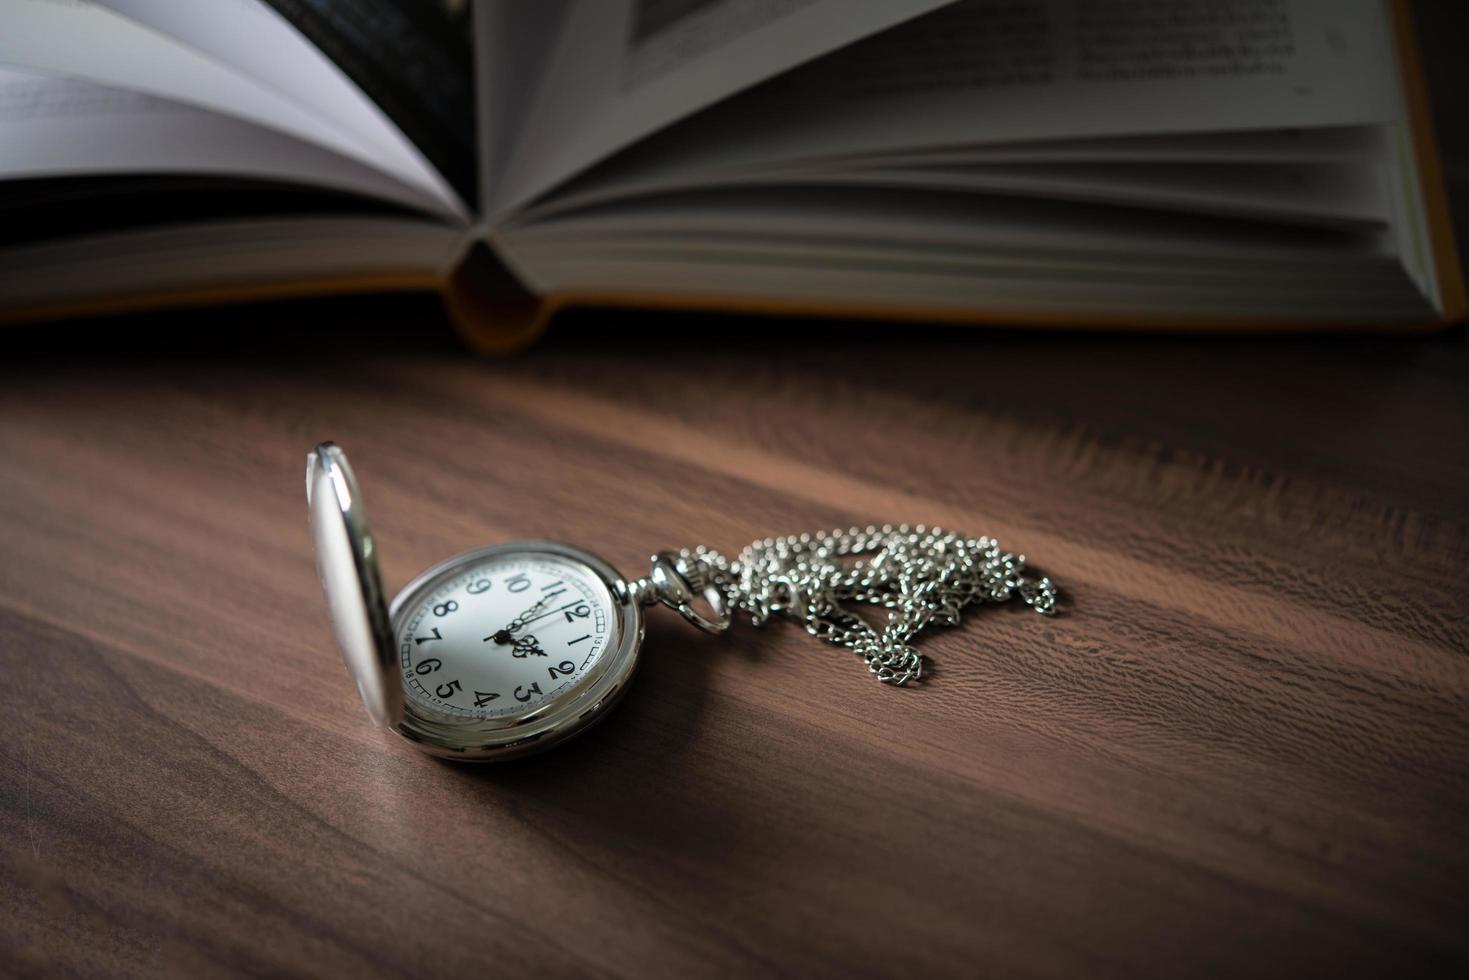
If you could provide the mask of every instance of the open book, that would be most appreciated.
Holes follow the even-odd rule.
[[[661,306],[1003,322],[1196,328],[1424,327],[1463,316],[1465,303],[1405,7],[1391,0],[486,0],[478,4],[393,0],[0,0],[0,316],[13,319],[259,296],[364,289],[442,289],[460,330],[486,350],[524,343],[559,305]]]

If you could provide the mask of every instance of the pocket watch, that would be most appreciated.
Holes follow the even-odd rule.
[[[733,561],[706,547],[655,553],[648,576],[628,581],[606,561],[576,546],[544,540],[511,541],[464,552],[426,569],[387,603],[361,492],[343,450],[324,442],[308,455],[306,490],[316,560],[337,644],[371,718],[430,754],[460,760],[506,759],[548,749],[592,727],[625,695],[639,661],[644,632],[643,607],[664,605],[707,633],[725,633],[735,608],[747,613],[757,627],[776,615],[801,622],[811,635],[858,653],[877,680],[902,687],[920,679],[923,659],[909,641],[929,625],[958,624],[961,608],[975,601],[1001,602],[1017,596],[1040,613],[1053,613],[1058,594],[1050,579],[1025,576],[1025,557],[1003,552],[991,538],[971,539],[930,527],[876,526],[755,541]],[[843,603],[887,609],[886,624],[877,628]]]

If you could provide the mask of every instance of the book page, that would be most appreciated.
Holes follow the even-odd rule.
[[[133,296],[145,297],[190,292],[202,293],[309,285],[312,291],[343,288],[344,281],[390,286],[407,282],[418,288],[432,288],[446,276],[465,247],[463,229],[414,217],[287,217],[224,221],[188,222],[0,249],[0,265],[8,274],[0,277],[0,308],[6,309],[87,303]]]
[[[293,101],[326,123],[343,126],[376,152],[379,166],[441,198],[444,204],[467,216],[467,211],[452,188],[396,124],[339,67],[264,0],[192,0],[187,4],[170,0],[98,0],[104,6],[138,24],[166,35],[219,63],[234,68]]]
[[[349,192],[407,207],[452,216],[441,198],[365,164],[342,157],[315,144],[233,117],[139,92],[109,87],[74,78],[0,68],[0,179],[130,175],[231,176]],[[0,239],[10,230],[0,226]]]
[[[553,196],[516,216],[512,225],[540,223],[563,215],[621,206],[656,207],[667,200],[713,190],[767,188],[778,194],[796,188],[867,188],[875,197],[902,189],[944,191],[967,197],[989,196],[1107,203],[1157,210],[1231,215],[1283,225],[1384,225],[1391,219],[1385,168],[1360,162],[1290,161],[1169,161],[1166,157],[1158,160],[1074,160],[1003,162],[920,162],[772,172],[625,189],[612,193],[587,191]]]
[[[474,20],[480,199],[487,200],[494,186],[498,184],[529,123],[536,98],[545,82],[554,50],[575,0],[497,0],[475,6]]]
[[[0,67],[75,78],[111,88],[145,94],[230,116],[323,148],[356,163],[379,168],[379,153],[347,128],[321,119],[289,98],[234,69],[206,57],[178,41],[136,23],[88,0],[0,0]]]
[[[1038,140],[1374,125],[1396,118],[1395,63],[1390,47],[1383,0],[1048,0],[964,0],[811,63],[715,109],[660,137],[666,168],[749,168],[782,161],[904,152],[944,146],[979,146]]]
[[[752,193],[724,192],[682,197],[628,210],[613,221],[604,214],[580,214],[507,231],[504,242],[515,261],[543,289],[602,296],[683,296],[693,304],[737,298],[758,308],[784,300],[827,309],[861,309],[889,303],[903,310],[946,308],[974,316],[1011,309],[1092,317],[1105,311],[1166,317],[1189,311],[1210,317],[1299,317],[1353,323],[1424,317],[1432,312],[1399,263],[1390,234],[1379,229],[1284,228],[1263,223],[1151,211],[1129,211],[1121,222],[1116,208],[1070,201],[1041,201],[940,194],[918,189],[895,189],[880,195],[837,188],[761,190]]]
[[[942,147],[887,154],[863,154],[860,159],[863,165],[875,164],[925,165],[1006,162],[1018,163],[1081,162],[1313,163],[1376,164],[1389,158],[1389,147],[1381,125],[1295,129],[1164,134],[1014,142],[958,147]]]
[[[687,115],[829,51],[943,5],[950,0],[577,0],[571,3],[546,78],[490,209],[502,210],[531,197],[623,147]]]

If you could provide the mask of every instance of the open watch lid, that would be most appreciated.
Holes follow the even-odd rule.
[[[375,549],[358,487],[343,450],[327,441],[308,454],[306,490],[318,572],[325,592],[332,627],[344,659],[372,719],[391,728],[403,718],[402,682],[395,669],[391,624],[384,597]]]

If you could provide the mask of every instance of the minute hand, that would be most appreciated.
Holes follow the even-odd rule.
[[[558,595],[563,594],[565,590],[561,589],[544,596],[535,604],[523,612],[500,630],[483,639],[487,642],[492,640],[498,644],[505,645],[513,642],[513,634],[523,629],[536,618],[541,618],[536,615],[542,607]]]
[[[558,608],[550,610],[525,620],[522,624],[522,628],[538,620],[576,606],[585,604],[587,600],[579,598]]]

